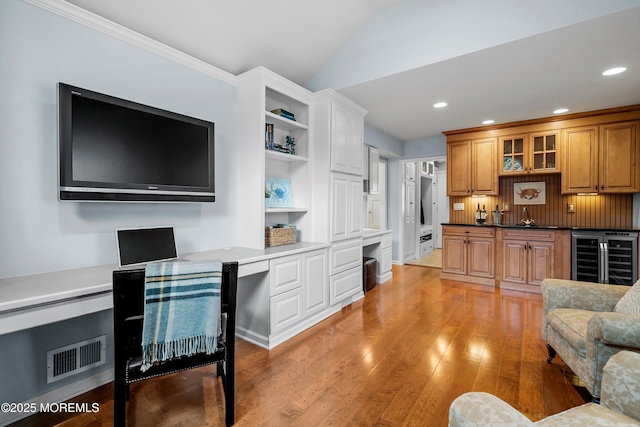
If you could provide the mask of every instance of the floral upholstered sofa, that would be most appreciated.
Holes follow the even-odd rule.
[[[591,283],[560,279],[545,279],[541,284],[543,303],[542,334],[547,343],[550,363],[556,352],[581,381],[596,401],[600,396],[601,381],[603,367],[611,356],[623,350],[640,352],[640,280],[632,287],[627,286]]]
[[[463,394],[452,402],[449,412],[449,427],[492,427],[558,426],[567,427],[573,426],[606,427],[640,426],[640,354],[627,351],[621,351],[610,358],[603,369],[601,404],[588,403],[551,416],[534,423],[510,405],[493,395],[482,392],[471,392]]]

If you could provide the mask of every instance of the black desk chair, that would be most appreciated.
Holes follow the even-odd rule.
[[[114,397],[114,426],[124,426],[126,422],[126,403],[129,399],[129,383],[217,363],[217,375],[221,377],[225,398],[225,420],[227,427],[234,424],[234,406],[235,336],[237,283],[238,262],[223,263],[221,289],[221,317],[222,336],[218,341],[218,349],[210,355],[202,354],[175,359],[153,366],[145,372],[141,372],[142,356],[142,337],[144,305],[145,269],[139,269],[113,272],[115,364]]]

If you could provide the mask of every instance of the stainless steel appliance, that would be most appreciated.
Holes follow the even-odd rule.
[[[600,283],[632,285],[638,280],[638,232],[598,231],[572,231],[572,279],[576,280]]]

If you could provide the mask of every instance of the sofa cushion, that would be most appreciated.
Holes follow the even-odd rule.
[[[638,280],[626,293],[618,302],[614,308],[614,312],[629,314],[640,316],[640,280]]]
[[[597,312],[576,309],[564,308],[551,309],[547,315],[547,321],[550,326],[569,343],[569,344],[582,358],[586,357],[586,340],[587,330],[589,319]]]

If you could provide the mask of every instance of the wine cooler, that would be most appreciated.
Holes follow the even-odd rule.
[[[592,231],[572,231],[572,279],[583,281],[601,283],[625,285],[632,285],[638,280],[638,232]]]

